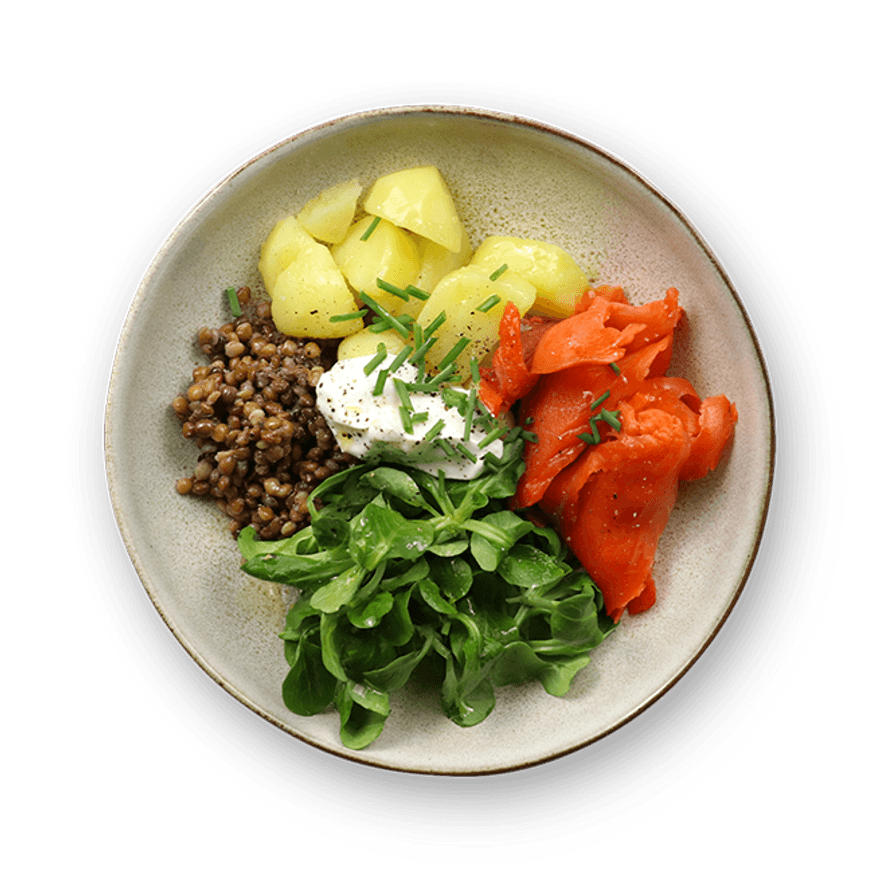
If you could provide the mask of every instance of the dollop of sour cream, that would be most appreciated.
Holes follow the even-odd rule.
[[[316,389],[317,405],[342,450],[364,461],[379,460],[418,468],[436,476],[441,469],[447,478],[464,480],[473,479],[483,471],[487,454],[500,458],[503,452],[503,440],[497,439],[480,448],[488,433],[476,424],[472,427],[469,438],[465,440],[465,418],[456,408],[447,406],[439,392],[410,391],[409,396],[413,413],[426,413],[428,418],[415,421],[410,432],[406,431],[400,412],[402,401],[393,379],[411,383],[417,381],[418,371],[412,363],[405,362],[386,378],[381,394],[373,395],[379,371],[392,365],[393,355],[389,354],[368,376],[364,367],[375,358],[371,355],[341,360],[321,376]],[[441,419],[444,427],[429,440],[424,439]],[[453,456],[437,441],[442,438],[453,449]],[[472,461],[458,446],[464,446],[476,460]]]

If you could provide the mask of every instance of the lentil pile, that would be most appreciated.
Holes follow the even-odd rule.
[[[182,424],[183,436],[194,441],[200,451],[193,475],[177,480],[176,489],[180,494],[210,497],[230,519],[229,528],[234,536],[251,523],[263,540],[290,536],[309,523],[306,497],[323,479],[357,462],[352,456],[342,452],[316,405],[314,389],[322,373],[336,361],[337,340],[297,340],[280,333],[272,323],[269,303],[253,299],[250,289],[244,286],[236,291],[243,315],[217,329],[205,327],[198,331],[197,342],[211,364],[195,367],[188,391],[174,399],[171,406]]]

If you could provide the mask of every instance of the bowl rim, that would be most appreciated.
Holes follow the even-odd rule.
[[[103,435],[104,475],[116,525],[128,556],[143,587],[163,622],[188,654],[216,684],[264,720],[298,740],[335,757],[384,770],[428,776],[483,776],[504,774],[551,762],[583,749],[625,726],[669,692],[698,661],[731,615],[752,572],[765,532],[774,482],[777,444],[776,411],[769,368],[752,322],[741,297],[724,267],[695,225],[675,203],[651,181],[615,154],[578,134],[529,116],[471,105],[430,103],[393,105],[355,111],[332,117],[298,130],[254,154],[214,184],[171,229],[141,277],[126,312],[116,343],[105,397]],[[674,677],[608,728],[582,742],[544,756],[494,768],[456,770],[402,767],[371,758],[369,754],[333,748],[314,740],[273,717],[214,670],[168,616],[146,570],[142,565],[115,489],[111,426],[120,357],[136,314],[153,278],[165,257],[190,221],[236,178],[267,157],[301,140],[341,126],[348,126],[386,118],[433,114],[474,119],[532,129],[598,155],[650,193],[675,216],[714,268],[738,308],[759,365],[768,411],[767,481],[754,539],[735,592],[711,632]]]

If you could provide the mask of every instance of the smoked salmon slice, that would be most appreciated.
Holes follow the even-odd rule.
[[[512,503],[518,509],[536,507],[552,519],[573,552],[603,593],[606,611],[617,622],[625,611],[635,615],[653,606],[656,595],[653,566],[658,544],[675,503],[680,480],[700,479],[718,467],[739,418],[735,405],[722,394],[702,400],[689,381],[668,375],[675,332],[683,316],[678,290],[670,287],[662,298],[640,306],[631,305],[621,288],[608,286],[586,291],[572,316],[561,320],[523,319],[510,304],[502,317],[499,345],[490,367],[481,371],[480,399],[497,414],[518,404],[518,422],[535,440],[526,444],[525,468]]]

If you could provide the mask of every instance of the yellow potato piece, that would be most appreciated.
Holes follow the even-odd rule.
[[[264,282],[266,290],[271,297],[278,276],[284,271],[303,250],[313,246],[317,243],[294,217],[290,216],[278,222],[272,230],[262,246],[258,267]]]
[[[417,236],[416,240],[421,264],[420,271],[415,283],[416,287],[430,293],[442,277],[454,270],[466,265],[473,255],[473,250],[467,234],[463,232],[463,245],[457,253],[421,236]]]
[[[536,297],[536,290],[534,286],[511,271],[505,271],[496,281],[490,278],[491,273],[482,267],[470,265],[453,271],[440,280],[425,303],[419,318],[422,327],[427,327],[444,311],[447,318],[435,333],[438,339],[426,356],[427,365],[434,370],[461,338],[466,337],[471,341],[456,359],[462,379],[468,380],[470,358],[475,356],[479,362],[493,349],[498,339],[498,327],[507,303],[512,300],[523,316],[531,309]],[[500,300],[485,312],[479,310],[480,306],[495,295]]]
[[[481,266],[492,272],[504,265],[534,285],[537,291],[534,311],[563,318],[571,315],[580,296],[591,285],[588,276],[568,253],[554,244],[536,240],[503,236],[490,236],[479,245],[471,261],[471,265]]]
[[[364,291],[394,314],[408,313],[416,316],[414,309],[420,308],[421,301],[407,301],[377,287],[377,277],[399,288],[404,288],[415,281],[419,271],[420,263],[417,247],[411,235],[387,220],[381,219],[364,242],[363,236],[370,228],[375,218],[368,216],[356,222],[349,230],[343,241],[333,247],[331,253],[346,279],[356,292]]]
[[[327,247],[314,241],[311,246],[302,248],[287,268],[277,277],[272,294],[272,317],[278,329],[287,335],[299,337],[336,338],[349,335],[364,328],[361,317],[335,323],[330,317],[356,312],[358,308],[353,295]]]
[[[456,253],[462,248],[464,231],[451,194],[438,169],[433,166],[421,166],[384,175],[375,181],[364,202],[364,211],[382,217],[399,226],[423,236]]]
[[[297,220],[309,234],[320,241],[331,244],[335,244],[343,240],[354,218],[358,200],[363,188],[356,178],[325,189],[318,196],[306,203],[297,216]]]
[[[387,330],[377,333],[366,328],[345,338],[340,343],[338,349],[338,359],[342,360],[375,354],[380,343],[384,344],[388,353],[395,354],[403,349],[406,342],[396,330]]]

